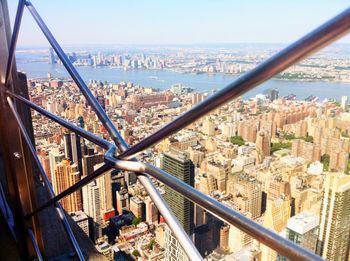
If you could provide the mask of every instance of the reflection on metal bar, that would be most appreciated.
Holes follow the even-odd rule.
[[[35,251],[38,259],[39,261],[43,261],[43,257],[42,256],[38,245],[33,232],[31,229],[28,229],[28,233],[29,237],[30,238]]]
[[[40,211],[53,204],[58,201],[74,192],[79,189],[83,186],[82,183],[85,182],[84,184],[87,184],[95,179],[101,175],[112,168],[108,165],[105,164],[90,174],[67,189],[54,197],[46,202],[42,205],[30,213],[25,215],[25,218],[29,218]]]
[[[162,128],[130,148],[118,157],[122,159],[128,159],[133,155],[157,143],[163,139],[187,126],[206,114],[231,100],[243,94],[277,74],[281,72],[293,64],[324,46],[331,43],[350,30],[350,7],[343,12],[297,41],[262,63],[252,70],[241,76],[224,88],[203,101]]]
[[[81,77],[52,34],[36,10],[32,4],[28,0],[26,3],[28,9],[51,45],[62,62],[62,63],[85,97],[89,104],[94,110],[103,125],[109,133],[111,137],[115,143],[119,148],[126,148],[128,144],[119,142],[122,140],[120,135],[116,128],[99,103],[95,98],[84,81]]]
[[[7,90],[6,94],[24,103],[33,109],[68,129],[76,133],[90,141],[100,146],[105,149],[107,149],[114,145],[106,140],[97,136],[90,132],[59,117],[51,113],[30,101],[21,96],[12,93],[8,91]]]
[[[19,0],[16,15],[13,32],[12,35],[9,52],[9,55],[7,63],[5,78],[5,84],[7,87],[8,83],[10,74],[13,64],[16,46],[19,32],[25,4],[25,0]]]
[[[268,229],[229,207],[223,204],[211,197],[195,189],[189,185],[164,171],[148,164],[137,162],[117,160],[111,158],[107,159],[114,163],[114,167],[118,169],[149,174],[174,190],[183,195],[187,198],[210,212],[221,219],[243,231],[264,244],[286,257],[292,260],[323,260],[322,258],[312,253],[300,246],[282,237],[271,230]]]
[[[39,172],[44,182],[51,199],[55,196],[53,189],[47,176],[42,166],[38,157],[35,149],[19,115],[18,114],[10,97],[7,97],[7,101],[12,112],[17,122],[21,132],[31,153],[33,156],[35,162],[39,168]],[[78,256],[79,260],[83,261],[84,257],[82,252],[75,237],[62,208],[59,202],[56,202],[55,206],[58,214],[62,222],[67,235],[73,246]]]

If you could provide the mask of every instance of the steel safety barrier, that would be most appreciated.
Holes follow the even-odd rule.
[[[64,66],[84,96],[111,137],[113,143],[83,129],[72,123],[49,112],[23,97],[7,90],[7,101],[17,121],[20,130],[33,156],[51,198],[32,212],[25,215],[27,219],[49,206],[54,205],[79,259],[84,260],[83,254],[67,221],[62,208],[58,201],[86,185],[104,173],[112,168],[131,172],[136,174],[139,181],[144,187],[180,244],[188,256],[190,260],[202,260],[201,256],[173,213],[148,176],[153,177],[170,187],[190,200],[226,222],[236,227],[282,255],[293,260],[323,260],[322,258],[266,228],[213,198],[199,191],[168,173],[149,164],[139,161],[136,155],[197,120],[204,115],[208,113],[266,81],[295,63],[334,41],[350,30],[350,7],[346,10],[265,61],[250,71],[240,76],[236,80],[180,116],[134,146],[129,147],[87,86],[30,1],[19,0],[10,48],[6,74],[6,85],[11,84],[10,73],[14,59],[17,40],[24,7],[26,6]],[[106,150],[104,157],[104,165],[69,188],[56,196],[53,190],[36,153],[36,151],[16,110],[13,99],[26,105],[64,127]],[[29,229],[30,236],[35,241],[34,233]]]

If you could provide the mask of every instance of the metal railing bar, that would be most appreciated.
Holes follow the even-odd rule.
[[[35,251],[38,259],[39,261],[43,261],[44,260],[42,256],[38,245],[33,232],[31,229],[28,229],[28,233],[29,237],[30,238]]]
[[[22,18],[23,16],[23,12],[25,5],[25,0],[19,0],[14,25],[13,31],[10,44],[9,55],[7,63],[5,78],[5,86],[9,85],[8,84],[10,73],[13,66],[14,59],[16,46],[19,32]]]
[[[111,166],[105,164],[87,176],[70,187],[54,197],[50,199],[30,213],[26,214],[24,217],[27,219],[44,209],[58,201],[76,191],[82,187],[81,183],[83,182],[87,182],[84,184],[87,184],[95,179],[101,175],[105,172],[111,169]]]
[[[219,107],[231,100],[245,93],[260,84],[264,82],[286,69],[293,64],[304,58],[322,47],[334,41],[347,32],[350,28],[350,8],[349,8],[330,20],[273,56],[250,71],[239,77],[230,84],[192,108],[191,109],[146,138],[128,149],[117,158],[128,159],[132,156],[154,145],[163,139],[187,126],[206,114]]]
[[[203,259],[197,249],[194,245],[190,238],[184,230],[182,226],[179,222],[176,217],[167,203],[156,188],[148,176],[144,175],[139,172],[137,175],[138,180],[143,186],[159,211],[165,219],[167,224],[182,247],[185,251],[189,259],[193,261],[198,261]],[[106,152],[105,157],[106,162],[111,164],[111,166],[115,167],[114,162],[116,159],[112,156],[114,156],[114,151],[110,150]],[[132,161],[137,162],[137,158],[133,158]]]
[[[112,139],[119,148],[127,148],[127,144],[120,143],[121,139],[122,140],[120,135],[116,128],[99,103],[95,98],[88,87],[75,68],[46,25],[30,1],[26,1],[26,5],[36,22],[51,45],[62,62],[62,63],[83,94],[91,107],[92,107],[99,119],[110,135]]]
[[[24,103],[30,107],[31,108],[45,116],[61,125],[66,128],[76,133],[97,145],[100,146],[105,149],[109,149],[110,147],[114,145],[106,140],[97,136],[90,132],[78,126],[63,119],[56,115],[51,113],[32,102],[21,96],[15,94],[7,90],[6,94],[11,97],[16,99]]]
[[[34,147],[23,123],[15,108],[13,103],[10,97],[7,97],[7,101],[12,112],[17,122],[21,132],[32,155],[37,166],[38,166],[39,172],[43,180],[49,194],[50,198],[54,198],[55,194],[50,182],[41,164]],[[84,260],[84,256],[75,237],[62,208],[59,202],[56,202],[55,205],[57,213],[60,218],[63,225],[66,233],[74,248],[79,260]]]
[[[219,218],[222,219],[228,223],[235,226],[246,233],[284,256],[293,260],[324,260],[320,257],[289,240],[282,237],[273,231],[268,229],[243,215],[239,212],[225,205],[213,198],[197,190],[186,183],[169,174],[163,170],[157,168],[149,164],[138,162],[118,160],[114,158],[108,158],[109,161],[114,162],[115,168],[127,171],[131,171],[148,174],[157,179],[163,183],[184,196],[196,204],[204,208]]]

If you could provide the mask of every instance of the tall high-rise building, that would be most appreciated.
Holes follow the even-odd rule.
[[[286,229],[285,230],[285,237],[295,243],[302,246],[302,247],[306,248],[315,253],[316,251],[316,247],[318,235],[319,227],[319,216],[308,212],[302,212],[292,217],[288,220]],[[290,259],[288,259],[282,256],[278,255],[277,260],[282,261],[286,261]]]
[[[350,213],[349,202],[350,204],[350,176],[339,173],[327,173],[324,183],[324,190],[320,218],[320,228],[317,246],[317,253],[327,260],[348,260],[349,251],[350,225],[349,219]]]
[[[341,99],[341,105],[342,109],[346,110],[348,103],[348,96],[342,96]]]
[[[98,153],[98,154],[91,153],[87,155],[85,155],[83,156],[82,161],[82,175],[85,176],[89,175],[90,174],[94,171],[94,167],[95,165],[103,162],[103,154]]]
[[[163,164],[163,169],[177,178],[194,187],[194,166],[187,153],[172,149],[170,152],[164,153]],[[193,203],[180,194],[176,192],[167,186],[165,188],[165,199],[172,209],[175,215],[183,226],[187,234],[192,234],[193,230],[194,216],[194,208]]]
[[[230,226],[225,224],[225,225],[220,228],[220,248],[225,251],[228,251],[229,249],[229,234]]]
[[[128,190],[124,188],[123,188],[118,191],[116,191],[116,202],[118,214],[120,215],[122,214],[124,209],[127,210],[129,210],[129,197]]]
[[[247,212],[251,214],[251,218],[255,219],[261,216],[262,212],[261,205],[262,207],[262,187],[260,182],[255,178],[247,174],[243,173],[238,174],[230,176],[227,188],[227,192],[233,195],[232,200],[237,207],[239,211],[243,212]]]
[[[49,156],[50,174],[50,179],[52,182],[52,178],[54,175],[54,173],[56,169],[56,165],[60,163],[64,158],[64,153],[63,153],[59,151],[58,147],[54,147],[56,148],[52,148],[49,152]]]
[[[143,222],[145,219],[146,212],[145,208],[145,204],[139,197],[135,196],[130,198],[130,210],[134,215],[135,217],[140,218]]]
[[[69,160],[65,159],[61,163],[57,164],[55,170],[54,175],[52,175],[52,182],[53,188],[56,194],[58,194],[69,188],[80,180],[80,174],[78,170],[78,166],[75,164],[71,164]],[[69,213],[75,212],[81,210],[82,210],[82,202],[81,191],[78,190],[66,197],[61,200],[62,207]]]
[[[173,149],[169,152],[164,154],[163,163],[163,169],[177,178],[194,187],[194,166],[192,162],[189,158],[189,155],[183,152]],[[193,234],[194,220],[194,204],[185,198],[185,197],[166,186],[165,189],[165,199],[173,211],[175,215],[184,228],[185,232],[189,234]],[[178,260],[188,260],[188,258],[176,239],[169,229],[166,232],[166,247],[165,260],[173,261]]]
[[[78,170],[79,168],[80,173],[82,173],[82,149],[81,140],[80,136],[75,133],[71,133],[71,146],[72,156],[71,161],[78,165]]]
[[[257,160],[260,164],[262,162],[265,157],[270,155],[270,146],[271,148],[270,141],[270,136],[268,132],[264,131],[260,131],[257,136],[256,141]]]
[[[81,229],[86,235],[87,236],[89,236],[89,220],[87,215],[82,211],[77,211],[79,212],[71,213],[71,216],[74,221]]]
[[[68,159],[72,162],[78,165],[78,168],[79,170],[81,174],[83,170],[82,165],[82,152],[81,141],[80,136],[79,136],[74,133],[64,133],[63,137],[64,143],[64,147],[65,157]]]
[[[210,136],[216,135],[215,134],[215,126],[214,122],[209,118],[211,117],[206,117],[203,122],[202,132],[207,135]]]
[[[146,222],[150,224],[158,223],[158,210],[154,203],[148,195],[145,199],[146,217]]]
[[[95,240],[102,235],[102,228],[104,224],[109,218],[114,216],[114,209],[112,203],[111,173],[111,171],[108,171],[95,180],[84,187],[83,188],[83,205],[84,211],[88,216],[92,218],[93,222],[93,239]],[[101,166],[96,164],[95,169]]]
[[[168,261],[189,261],[189,259],[186,254],[186,253],[183,249],[178,241],[168,226],[165,226],[165,253],[165,260]]]
[[[290,217],[291,210],[290,206],[290,202],[289,198],[284,196],[279,197],[274,199],[268,198],[266,206],[268,206],[264,215],[263,225],[268,228],[273,230],[278,233],[281,233],[283,229],[287,226],[287,222]],[[262,247],[262,260],[269,261],[275,261],[277,258],[277,252],[266,246],[264,244]]]
[[[51,64],[55,64],[56,62],[55,56],[53,48],[49,48],[49,61]]]

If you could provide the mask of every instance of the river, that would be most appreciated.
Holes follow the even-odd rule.
[[[172,84],[179,83],[192,88],[200,92],[209,92],[214,89],[218,90],[233,81],[237,76],[221,74],[186,74],[165,70],[153,70],[139,69],[126,71],[120,68],[100,67],[76,67],[85,81],[92,79],[117,83],[122,81],[131,82],[146,87],[150,87],[157,88],[162,90],[169,89]],[[280,96],[285,96],[292,93],[296,95],[298,99],[303,99],[311,95],[319,97],[321,101],[327,98],[333,98],[340,100],[343,95],[350,96],[350,83],[330,82],[308,82],[284,80],[270,80],[245,94],[243,98],[250,98],[260,93],[269,88],[276,88],[280,91]],[[49,64],[45,62],[22,62],[20,59],[17,63],[18,69],[27,73],[28,79],[47,77],[49,72],[54,77],[67,77],[68,75],[64,67],[59,64]]]

